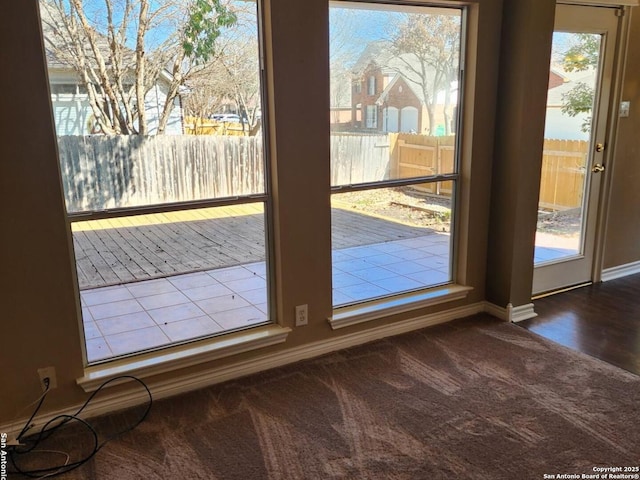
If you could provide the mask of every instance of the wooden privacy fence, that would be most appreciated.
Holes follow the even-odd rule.
[[[265,191],[262,137],[220,136],[207,135],[199,136],[59,136],[60,163],[67,208],[70,213],[186,201],[228,197],[261,193]],[[383,135],[335,134],[331,135],[331,180],[333,186],[375,182],[383,180],[454,173],[455,138],[392,133]],[[582,141],[545,140],[540,200],[541,207],[556,210],[575,208],[581,206],[588,144]],[[419,186],[428,193],[447,196],[452,195],[452,182],[436,182]]]
[[[541,208],[552,210],[566,210],[580,207],[582,202],[589,145],[587,141],[558,140],[544,140],[543,159],[539,203]]]
[[[67,136],[59,137],[59,150],[62,178],[68,212],[88,211],[235,196],[252,194],[264,192],[263,150],[261,137],[191,136]]]
[[[253,194],[264,192],[263,146],[261,136],[249,137],[212,135],[186,136],[59,136],[59,149],[62,178],[68,212],[93,211],[174,202],[208,199]],[[331,137],[333,185],[371,182],[388,179],[390,160],[388,135],[336,135]]]
[[[442,173],[450,173],[454,172],[455,146],[455,137],[432,137],[423,135],[395,133],[376,135],[341,133],[331,135],[331,173],[333,186],[375,182],[384,180],[436,175]],[[451,196],[452,190],[451,182],[439,182],[437,183],[421,185],[419,189],[432,193]]]
[[[541,208],[552,210],[564,210],[581,207],[582,202],[589,142],[584,141],[545,139],[544,143],[539,202]],[[389,134],[393,162],[392,172],[395,178],[406,178],[450,173],[454,173],[455,149],[455,136],[435,137],[407,134]],[[448,196],[453,192],[451,182],[436,182],[436,183],[421,185],[420,190],[433,194]]]
[[[393,154],[394,178],[406,178],[454,173],[455,151],[455,136],[430,136],[400,133],[402,134],[389,134],[394,146],[392,150]],[[452,182],[437,182],[421,185],[417,188],[425,192],[439,195],[450,196],[453,190]]]
[[[386,134],[373,135],[341,133],[331,135],[331,185],[336,186],[375,182],[390,178],[390,146],[391,136]]]

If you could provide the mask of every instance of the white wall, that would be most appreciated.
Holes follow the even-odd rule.
[[[96,132],[90,132],[93,114],[86,94],[56,94],[52,92],[52,107],[57,135],[87,135]],[[156,134],[159,126],[159,119],[162,113],[167,93],[167,87],[155,85],[147,94],[145,98],[145,107],[150,135]],[[168,123],[164,134],[173,135],[183,135],[183,116],[179,97],[174,100]],[[74,75],[68,72],[56,71],[48,71],[50,84],[58,84],[71,85],[78,82]]]
[[[575,117],[563,114],[560,107],[548,107],[547,109],[544,138],[548,139],[569,140],[589,140],[589,135],[581,130],[582,124],[589,115],[587,114],[580,114]]]

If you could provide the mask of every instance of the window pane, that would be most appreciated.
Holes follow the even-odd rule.
[[[93,362],[167,345],[263,324],[268,320],[267,270],[265,260],[265,217],[262,203],[248,204],[95,220],[73,222],[72,229],[78,279],[82,303],[88,361]]]
[[[265,193],[262,136],[257,4],[250,1],[220,2],[210,11],[207,3],[138,1],[75,2],[71,0],[40,0],[54,116],[60,143],[60,157],[67,207],[69,213],[261,194]],[[107,4],[113,11],[107,16]]]
[[[332,187],[341,187],[332,195],[334,306],[343,306],[438,286],[452,281],[452,247],[451,228],[455,215],[454,202],[457,177],[456,127],[458,123],[458,90],[462,8],[434,7],[336,1],[330,3],[331,143],[331,159]],[[448,181],[435,181],[436,176],[449,175]],[[388,186],[394,180],[402,180],[402,186]]]
[[[546,263],[553,263],[583,254],[588,203],[585,194],[588,190],[589,177],[587,173],[591,140],[592,114],[597,93],[597,79],[599,74],[601,58],[600,53],[603,37],[598,34],[555,32],[553,38],[545,127],[545,132],[534,261],[536,266]]]
[[[451,237],[453,188],[451,182],[443,183],[427,183],[405,187],[383,188],[336,194],[332,195],[333,289],[333,306],[341,306],[445,284],[452,280],[451,265]],[[438,197],[433,192],[441,192]]]
[[[462,13],[461,9],[339,2],[331,2],[330,29],[332,164],[333,186],[345,185],[455,173],[455,154]]]
[[[88,362],[94,362],[263,324],[269,320],[265,235],[267,195],[263,147],[257,2],[241,0],[218,2],[156,2],[152,0],[84,2],[69,0],[40,0],[52,103],[59,146],[59,157],[67,210],[71,218]],[[187,210],[180,203],[196,201],[210,207]],[[149,207],[157,213],[142,215],[140,207]]]
[[[60,95],[64,94],[68,95],[72,95],[76,94],[76,89],[77,91],[76,85],[72,84],[52,84],[51,87],[51,93]]]

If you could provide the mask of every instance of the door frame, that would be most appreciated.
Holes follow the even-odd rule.
[[[620,17],[618,27],[618,35],[615,53],[609,110],[608,117],[610,122],[607,127],[606,138],[609,143],[604,158],[607,168],[601,184],[600,203],[596,206],[598,214],[596,221],[596,227],[594,253],[592,273],[592,282],[601,282],[604,262],[605,239],[609,216],[613,174],[615,166],[619,118],[619,106],[622,100],[622,93],[627,56],[631,14],[631,7],[638,6],[638,0],[618,0],[618,9]]]
[[[615,144],[618,121],[617,109],[620,102],[630,17],[629,7],[606,5],[586,5],[580,2],[557,2],[563,8],[579,7],[596,8],[604,8],[615,11],[618,19],[613,46],[609,49],[605,44],[605,49],[610,50],[605,58],[605,62],[611,62],[611,72],[608,99],[604,103],[598,100],[598,108],[600,121],[605,123],[599,130],[600,136],[593,135],[590,140],[588,165],[589,173],[594,162],[593,155],[593,149],[596,143],[600,141],[605,142],[606,148],[602,154],[600,160],[606,167],[597,185],[599,192],[592,192],[592,178],[587,179],[585,202],[592,201],[588,208],[592,211],[586,213],[593,216],[591,228],[592,241],[591,254],[591,266],[586,265],[589,278],[566,284],[562,281],[551,286],[547,283],[541,287],[535,283],[536,271],[540,268],[546,268],[549,272],[549,265],[534,268],[533,297],[543,295],[586,283],[597,282],[601,280],[603,265],[604,242],[611,189],[611,182],[615,152]],[[581,249],[586,243],[588,238],[581,238]],[[598,196],[589,200],[592,193]],[[586,225],[587,218],[583,218],[583,225]],[[554,265],[566,263],[560,262]],[[603,82],[599,81],[601,87]]]

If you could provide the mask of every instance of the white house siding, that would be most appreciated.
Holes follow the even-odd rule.
[[[78,82],[71,73],[64,71],[49,71],[51,90],[52,107],[56,128],[56,132],[58,136],[71,135],[86,135],[96,133],[91,131],[93,114],[86,93],[78,93]],[[166,97],[166,86],[155,86],[147,94],[145,100],[145,106],[150,135],[156,134],[159,126],[159,121]],[[179,135],[183,134],[183,124],[182,111],[179,98],[176,98],[164,134]]]
[[[91,112],[90,106],[85,95],[83,100],[79,95],[52,95],[52,106],[57,135],[84,135],[89,134],[89,120]]]
[[[581,113],[574,117],[562,113],[561,107],[547,107],[544,138],[548,139],[567,140],[589,140],[589,134],[582,131],[582,125],[589,116],[587,113]]]
[[[159,120],[162,113],[167,95],[167,91],[166,87],[156,85],[148,92],[145,98],[145,108],[149,130],[149,134],[156,134],[159,126]],[[170,135],[179,135],[183,134],[183,125],[182,112],[179,97],[174,99],[173,107],[164,133]]]
[[[565,96],[573,90],[577,85],[584,84],[595,89],[597,82],[597,70],[594,68],[590,68],[584,71],[578,71],[568,72],[564,70],[562,65],[557,65],[553,64],[552,69],[553,73],[562,78],[565,82],[557,86],[554,86],[548,90],[547,99],[547,109],[545,127],[545,138],[549,139],[572,140],[589,140],[589,134],[582,131],[582,125],[591,115],[587,113],[581,113],[573,117],[562,113],[562,108],[565,103]]]

